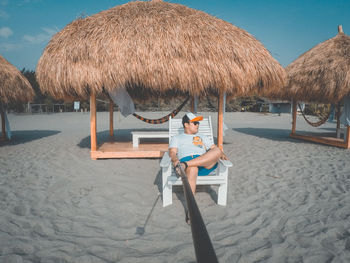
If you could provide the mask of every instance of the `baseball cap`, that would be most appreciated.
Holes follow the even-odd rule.
[[[183,124],[186,123],[192,122],[199,121],[203,120],[203,116],[197,116],[191,112],[187,113],[183,116],[182,121]]]

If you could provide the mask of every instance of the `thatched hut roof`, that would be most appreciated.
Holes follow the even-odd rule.
[[[283,97],[296,98],[297,100],[313,102],[325,102],[327,103],[338,102],[345,96],[349,94],[350,90],[350,37],[344,34],[341,26],[339,26],[338,34],[334,37],[317,45],[302,55],[289,65],[286,68],[289,78],[289,83],[285,91]]]
[[[245,31],[229,23],[200,11],[192,9],[182,5],[153,0],[145,2],[141,1],[131,2],[110,9],[85,18],[78,19],[69,24],[52,38],[39,60],[36,71],[41,90],[59,98],[70,97],[86,97],[92,91],[99,93],[125,86],[133,97],[141,97],[153,94],[165,94],[170,91],[179,94],[188,93],[198,95],[204,92],[215,93],[220,89],[225,90],[230,96],[254,94],[266,90],[275,90],[283,86],[285,79],[285,71],[264,46],[251,35]]]
[[[34,91],[29,82],[21,73],[16,67],[11,64],[4,58],[0,54],[0,103],[6,104],[12,102],[16,101],[20,101],[24,102],[32,100],[34,95]]]

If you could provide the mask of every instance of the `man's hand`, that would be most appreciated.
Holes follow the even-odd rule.
[[[176,167],[180,161],[179,160],[176,156],[175,158],[170,160],[172,161],[174,167]]]
[[[169,151],[169,155],[171,159],[171,163],[172,162],[174,167],[176,167],[176,165],[180,162],[177,156],[177,148],[170,148]]]

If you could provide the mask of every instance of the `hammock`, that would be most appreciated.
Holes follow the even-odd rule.
[[[308,124],[314,127],[318,127],[325,123],[328,119],[332,111],[332,107],[327,114],[327,115],[324,116],[323,119],[319,120],[319,121],[314,123],[308,120],[305,115],[300,104],[298,102],[298,106],[301,112],[303,117]]]
[[[187,97],[187,99],[173,111],[169,114],[161,118],[157,119],[151,119],[145,118],[135,113],[133,113],[134,116],[142,121],[143,121],[150,124],[160,124],[164,123],[168,121],[170,117],[174,118],[183,107],[186,104],[190,97]]]

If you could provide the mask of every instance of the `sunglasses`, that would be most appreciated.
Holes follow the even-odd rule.
[[[200,122],[199,121],[198,121],[191,122],[195,125],[199,125]]]

